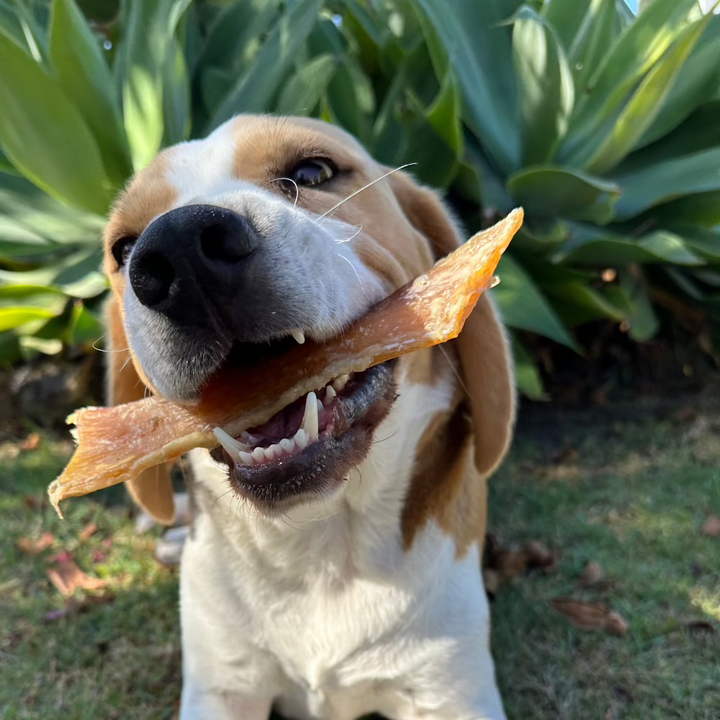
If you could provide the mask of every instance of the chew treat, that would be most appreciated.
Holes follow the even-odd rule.
[[[359,372],[404,354],[439,344],[457,337],[480,295],[495,283],[493,275],[502,254],[522,223],[523,211],[518,208],[492,228],[479,233],[424,274],[377,305],[337,337],[321,344],[309,341],[282,354],[246,368],[228,368],[215,376],[202,390],[201,398],[196,405],[178,405],[157,396],[113,407],[80,409],[67,420],[76,424],[77,450],[62,475],[48,487],[50,499],[59,514],[60,500],[85,494],[137,477],[142,471],[176,458],[197,447],[212,449],[220,444],[212,431],[219,426],[235,438],[244,430],[262,424],[297,399],[344,374]]]

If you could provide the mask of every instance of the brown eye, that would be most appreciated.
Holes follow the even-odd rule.
[[[120,239],[112,246],[112,253],[118,265],[118,269],[124,267],[129,260],[133,248],[138,238],[133,236],[129,236]]]
[[[289,176],[297,185],[304,186],[317,186],[329,180],[334,176],[335,172],[332,165],[327,161],[319,159],[311,159],[309,160],[304,160],[293,169]]]

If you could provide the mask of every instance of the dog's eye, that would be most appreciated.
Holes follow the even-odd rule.
[[[119,239],[112,247],[112,253],[117,263],[119,268],[124,267],[128,261],[133,248],[138,238],[130,236]]]
[[[305,160],[296,166],[290,174],[290,178],[298,185],[303,186],[317,186],[331,179],[335,175],[334,170],[330,163],[324,160],[318,159],[313,159],[309,160]]]

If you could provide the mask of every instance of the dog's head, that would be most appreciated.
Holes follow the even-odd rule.
[[[141,398],[148,390],[179,402],[194,401],[207,379],[223,365],[261,362],[264,355],[280,353],[306,336],[319,341],[335,335],[374,304],[425,270],[460,243],[458,230],[436,195],[401,172],[386,175],[390,169],[374,161],[353,137],[334,127],[311,119],[240,116],[220,127],[207,138],[166,149],[132,181],[115,204],[105,235],[105,266],[113,289],[107,317],[110,344],[109,402],[118,403]],[[230,473],[234,488],[268,510],[338,486],[350,463],[358,463],[369,450],[375,425],[387,414],[395,398],[395,364],[390,363],[319,391],[317,397],[294,404],[237,442]],[[459,356],[474,418],[477,469],[487,474],[499,463],[509,443],[513,413],[510,361],[502,329],[488,300],[483,297],[459,339]],[[167,473],[155,469],[128,485],[136,501],[161,520],[171,519],[172,501]],[[412,355],[400,363],[416,362]]]

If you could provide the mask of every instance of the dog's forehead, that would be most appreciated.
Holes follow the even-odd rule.
[[[286,172],[294,161],[309,157],[330,157],[345,164],[370,170],[374,165],[374,161],[355,138],[339,128],[312,118],[259,116],[247,115],[233,118],[202,139],[185,142],[164,150],[143,170],[136,175],[116,203],[114,216],[118,221],[139,231],[154,217],[177,205],[200,199],[229,187],[238,182],[263,183]]]

